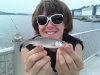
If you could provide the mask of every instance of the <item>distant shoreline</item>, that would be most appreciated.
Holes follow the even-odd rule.
[[[12,13],[0,11],[0,15],[31,15],[33,14],[25,13]]]

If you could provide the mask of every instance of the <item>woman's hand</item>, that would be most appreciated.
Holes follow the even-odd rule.
[[[39,47],[35,47],[33,50],[29,51],[28,49],[24,48],[22,48],[21,53],[22,60],[24,65],[23,64],[24,68],[25,75],[51,75],[52,74],[52,70],[51,65],[50,58],[51,57],[47,56],[47,53],[42,46],[37,46]]]
[[[81,58],[76,54],[78,53],[75,53],[74,49],[73,51],[73,46],[70,44],[66,44],[66,46],[58,49],[57,51],[56,64],[56,69],[58,73],[58,75],[79,75],[80,70],[83,68],[83,62]]]

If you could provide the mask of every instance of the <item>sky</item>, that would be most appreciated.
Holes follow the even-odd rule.
[[[40,1],[41,0],[0,0],[0,11],[9,12],[22,13],[32,13],[34,10],[36,6]],[[80,8],[84,6],[89,6],[93,5],[100,4],[100,0],[60,0],[64,2],[65,2],[70,9],[76,9]]]

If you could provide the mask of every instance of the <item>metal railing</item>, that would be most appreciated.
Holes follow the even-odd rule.
[[[72,35],[79,38],[83,41],[84,46],[83,55],[83,60],[86,60],[95,54],[100,50],[100,37],[99,32],[100,34],[100,29],[95,29],[97,30],[93,30],[79,33],[74,34],[70,34]],[[15,68],[16,63],[15,62],[17,59],[15,55],[15,51],[17,51],[15,49],[17,48],[11,47],[3,49],[0,50],[0,75],[17,75],[19,74],[14,71],[16,71]]]
[[[95,29],[97,30],[92,30],[84,32],[73,34],[72,35],[79,38],[83,41],[84,46],[83,55],[83,59],[85,60],[97,53],[100,49],[100,37],[99,32],[100,34],[100,29]]]

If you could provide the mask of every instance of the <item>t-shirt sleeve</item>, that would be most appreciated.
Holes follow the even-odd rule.
[[[83,41],[79,40],[81,39],[75,38],[77,39],[77,43],[81,44],[82,48],[83,51],[84,48]]]
[[[70,35],[67,35],[65,41],[67,41],[67,42],[72,44],[74,48],[75,50],[75,48],[78,43],[81,44],[82,48],[83,51],[84,48],[83,41],[78,38],[75,37]]]

